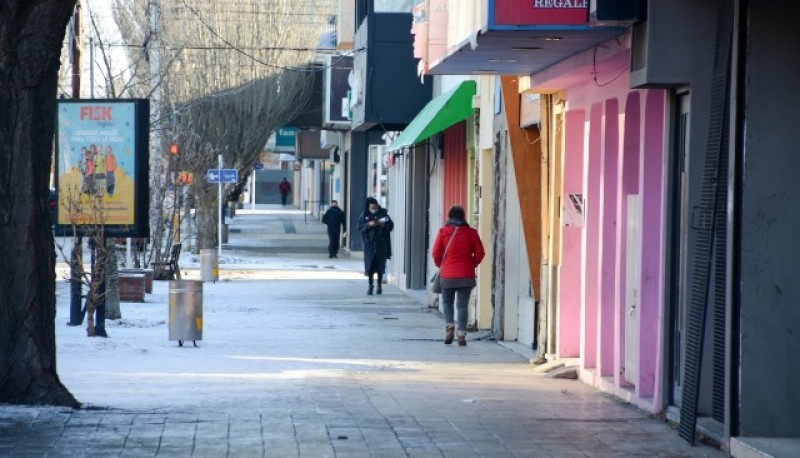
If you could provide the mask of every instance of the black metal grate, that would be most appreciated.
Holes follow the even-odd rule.
[[[728,144],[729,118],[726,111],[725,120],[723,124],[723,133],[720,150],[719,169],[715,212],[714,235],[714,295],[713,358],[713,367],[712,418],[724,424],[725,415],[726,336],[727,322],[726,298],[727,278],[727,219],[729,152]]]
[[[727,170],[723,175],[722,169],[727,169],[728,104],[730,72],[730,58],[733,27],[734,1],[726,0],[721,5],[717,28],[710,106],[709,127],[699,209],[702,213],[699,224],[693,227],[696,231],[692,253],[693,274],[689,306],[687,312],[684,373],[679,432],[680,436],[691,444],[695,444],[695,437],[704,334],[709,288],[712,248],[715,243],[720,243],[715,228],[721,221],[724,230],[725,200],[720,198],[728,188],[719,182],[727,177]],[[722,282],[715,276],[717,287],[724,287],[725,269],[717,269],[716,275],[722,275]]]

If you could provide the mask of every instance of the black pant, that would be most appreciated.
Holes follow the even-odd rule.
[[[330,256],[336,256],[338,252],[340,246],[341,232],[339,231],[330,231],[329,229],[328,233],[329,239],[329,243],[328,250]]]
[[[282,193],[281,195],[282,205],[284,205],[284,207],[287,203],[288,195],[288,193]]]

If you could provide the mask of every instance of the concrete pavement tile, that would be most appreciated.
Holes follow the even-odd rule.
[[[130,449],[126,448],[122,455],[126,458],[151,458],[155,455],[155,451],[148,451],[136,449]]]
[[[195,446],[193,453],[193,456],[202,456],[213,457],[228,456],[228,447],[226,443],[222,443],[222,444],[198,446]]]
[[[13,450],[13,456],[15,457],[19,456],[26,457],[41,457],[45,456],[52,451],[55,451],[49,447],[18,447]]]
[[[369,448],[364,444],[354,443],[335,443],[333,445],[334,455],[338,457],[370,456],[371,456],[371,452]]]
[[[397,447],[395,448],[371,448],[369,449],[371,456],[383,458],[405,458],[408,456],[405,450],[401,447]]]
[[[72,458],[76,456],[81,456],[85,455],[87,451],[82,448],[78,449],[70,448],[65,448],[63,449],[59,449],[51,450],[42,456],[49,458]]]
[[[554,455],[548,452],[544,451],[539,448],[534,447],[532,448],[524,448],[514,449],[514,455],[511,456],[530,458],[561,458],[557,455]]]
[[[409,458],[440,458],[445,456],[439,451],[437,450],[427,450],[407,449]]]
[[[286,435],[270,436],[263,436],[262,438],[267,447],[267,448],[274,447],[297,447],[297,440],[291,433]]]
[[[160,445],[161,448],[168,447],[177,447],[181,448],[185,447],[192,448],[195,444],[194,437],[189,436],[185,437],[179,437],[165,437],[161,440]]]
[[[290,447],[267,447],[265,456],[272,458],[287,458],[298,457],[300,456],[298,450],[294,446]]]
[[[232,447],[228,455],[226,456],[237,457],[261,457],[264,449],[259,445],[257,446]]]
[[[455,445],[448,447],[440,447],[439,450],[443,456],[448,457],[478,458],[480,455],[478,452],[462,445]]]
[[[128,441],[125,445],[125,451],[132,450],[141,451],[144,453],[149,453],[154,454],[158,447],[158,442],[146,442]]]
[[[90,443],[90,447],[96,447],[100,446],[107,447],[120,447],[124,446],[127,441],[127,437],[123,435],[98,435],[93,437]]]
[[[471,441],[470,446],[479,453],[484,456],[511,456],[511,451],[507,446],[497,441]]]
[[[299,455],[302,457],[309,457],[320,458],[335,457],[336,455],[334,449],[330,444],[324,443],[301,443],[299,447]]]
[[[187,457],[192,456],[192,452],[191,448],[170,447],[160,448],[155,456],[164,458],[173,457]],[[249,456],[255,456],[254,454]]]
[[[96,426],[100,424],[102,420],[102,416],[88,415],[74,415],[69,418],[66,424],[68,427],[85,426]]]
[[[112,426],[131,425],[134,420],[134,416],[129,414],[106,414],[101,417],[100,426]]]
[[[95,436],[103,434],[120,435],[128,435],[131,430],[131,425],[101,425],[96,429]]]
[[[122,450],[114,451],[106,451],[94,452],[90,450],[83,455],[83,457],[88,458],[101,458],[118,457],[122,455]]]
[[[62,435],[55,435],[49,434],[40,436],[34,433],[33,433],[20,437],[13,445],[24,447],[26,446],[47,447],[51,447],[55,445],[60,439]]]
[[[124,448],[124,444],[120,444],[94,443],[94,442],[88,447],[87,452],[100,453],[121,453],[125,447]]]

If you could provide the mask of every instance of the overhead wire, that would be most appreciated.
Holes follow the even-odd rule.
[[[199,12],[188,4],[185,0],[181,0],[181,2],[200,22],[209,32],[236,52],[262,65],[287,71],[304,72],[313,72],[320,71],[327,67],[299,68],[288,67],[267,62],[240,48],[219,34],[214,28],[210,26]]]

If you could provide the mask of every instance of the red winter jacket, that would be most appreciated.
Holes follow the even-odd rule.
[[[445,256],[445,249],[457,226],[449,224],[440,229],[433,246],[432,253],[435,265],[440,268],[440,277],[448,279],[476,278],[475,269],[483,259],[485,255],[484,249],[477,231],[465,224],[459,226],[458,232],[449,247]],[[444,265],[441,264],[444,256]]]

